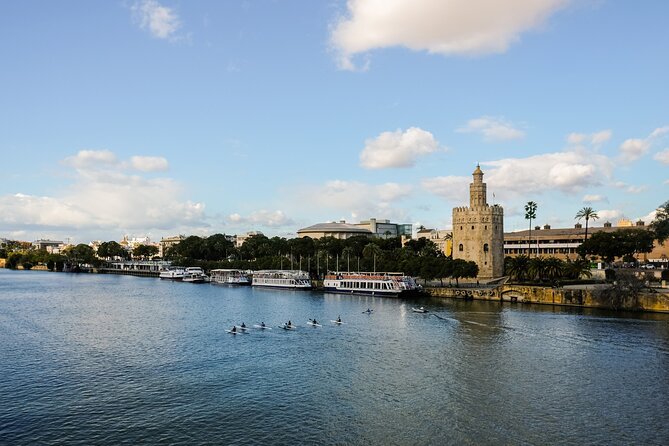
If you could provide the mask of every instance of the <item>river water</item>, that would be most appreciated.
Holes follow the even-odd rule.
[[[124,276],[0,270],[0,445],[131,445],[152,444],[197,445],[282,445],[294,443],[320,445],[426,445],[667,444],[669,439],[669,315],[625,315],[561,308],[446,300],[408,300],[177,283]],[[275,329],[234,335],[224,332],[234,324],[263,322]],[[290,319],[300,327],[294,331],[283,331],[276,326]],[[410,311],[414,305],[425,305],[429,315]],[[305,325],[309,317],[323,322],[322,328]],[[329,322],[339,315],[345,323],[339,326]]]

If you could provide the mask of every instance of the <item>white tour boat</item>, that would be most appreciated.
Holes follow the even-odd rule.
[[[209,280],[209,278],[200,267],[186,267],[182,280],[185,282],[196,283],[201,283],[205,282]]]
[[[312,288],[312,284],[308,273],[300,270],[262,270],[253,272],[252,286],[264,287],[285,288],[304,290],[308,290]]]
[[[235,269],[214,269],[210,271],[210,279],[211,283],[217,284],[236,285],[250,285],[251,281],[249,277],[246,272],[241,270]]]
[[[421,294],[422,288],[412,277],[406,276],[402,273],[339,272],[333,272],[326,275],[324,282],[324,290],[328,292],[394,297]]]
[[[170,267],[163,269],[159,272],[159,279],[176,280],[181,281],[184,277],[185,272],[185,268],[176,266],[178,267]]]

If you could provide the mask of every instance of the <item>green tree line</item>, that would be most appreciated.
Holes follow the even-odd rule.
[[[287,239],[280,237],[270,237],[260,234],[251,236],[238,248],[222,234],[216,234],[209,237],[190,236],[168,250],[166,254],[167,259],[172,260],[174,264],[200,266],[208,270],[216,268],[231,268],[255,270],[264,269],[301,269],[307,271],[314,277],[323,277],[327,271],[368,271],[401,272],[427,280],[451,278],[457,281],[461,278],[476,277],[479,268],[475,263],[446,257],[433,242],[424,238],[409,241],[402,247],[400,237],[390,238],[369,238],[365,236],[356,236],[346,239],[337,239],[333,237],[314,239],[308,237]]]

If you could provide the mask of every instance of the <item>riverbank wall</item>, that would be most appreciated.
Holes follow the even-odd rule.
[[[452,287],[431,287],[425,289],[431,296],[443,298],[484,300],[503,302],[518,302],[526,304],[555,305],[591,308],[611,309],[610,305],[601,298],[602,287],[594,287],[590,286],[562,288],[504,284],[496,287],[468,287],[464,288]],[[669,293],[664,290],[653,290],[640,293],[636,302],[626,302],[620,310],[658,312],[669,313]]]

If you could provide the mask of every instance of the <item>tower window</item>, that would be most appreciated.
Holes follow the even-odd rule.
[[[460,230],[463,230],[463,226],[460,226]]]
[[[484,230],[487,230],[487,225],[485,225],[484,228]]]
[[[458,248],[461,253],[464,249],[464,248],[463,244],[459,244],[459,248]]]
[[[484,252],[488,252],[489,250],[489,246],[486,242],[486,244],[484,244],[483,248]]]
[[[474,225],[472,225],[471,229],[474,230]]]

